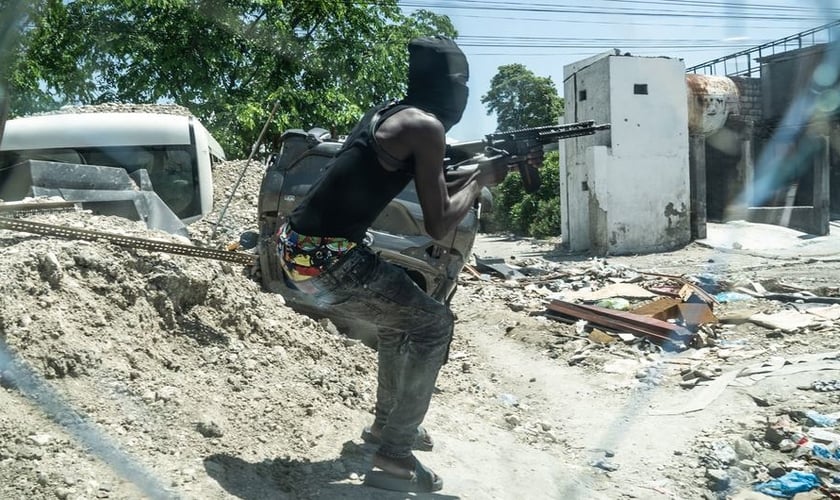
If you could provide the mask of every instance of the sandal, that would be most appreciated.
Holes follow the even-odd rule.
[[[409,477],[403,477],[381,470],[376,470],[372,469],[365,475],[364,484],[371,487],[388,490],[406,492],[431,493],[443,489],[443,479],[415,458],[415,463],[414,470],[409,473]]]
[[[422,451],[432,451],[434,446],[434,441],[426,429],[422,426],[418,426],[418,432],[412,447],[413,450]],[[362,430],[361,439],[367,443],[377,445],[381,444],[381,437],[372,432],[372,426],[367,426]]]

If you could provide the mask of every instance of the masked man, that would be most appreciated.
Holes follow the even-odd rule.
[[[403,100],[379,105],[368,111],[350,134],[341,149],[280,230],[278,242],[288,282],[312,296],[325,317],[358,318],[375,325],[378,337],[378,384],[374,423],[363,431],[363,440],[380,444],[365,482],[369,486],[402,491],[434,492],[442,488],[442,479],[418,461],[411,449],[431,450],[433,442],[422,426],[439,371],[446,358],[453,331],[453,316],[448,306],[427,296],[402,269],[384,261],[364,244],[365,233],[384,207],[411,182],[415,183],[428,235],[438,240],[450,233],[470,210],[484,185],[496,184],[505,175],[496,169],[478,170],[447,183],[443,168],[446,132],[460,120],[467,102],[469,69],[466,57],[451,39],[437,36],[414,39],[409,44],[409,71],[407,95]]]

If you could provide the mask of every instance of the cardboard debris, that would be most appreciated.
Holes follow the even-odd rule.
[[[599,344],[608,344],[613,342],[617,339],[609,334],[601,330],[597,329],[593,329],[588,336],[589,340]]]
[[[507,279],[516,279],[526,277],[518,269],[506,264],[504,258],[481,258],[477,256],[473,256],[476,262],[476,269],[482,272],[491,272],[499,275]]]
[[[632,313],[646,316],[655,317],[659,319],[667,319],[666,311],[676,306],[681,303],[681,299],[674,297],[663,297],[646,304],[642,305],[631,310]]]
[[[719,322],[725,324],[732,324],[737,325],[744,324],[750,321],[750,317],[759,312],[754,309],[742,309],[738,310],[732,310],[718,316]]]
[[[705,303],[689,303],[681,301],[681,299],[673,297],[664,297],[634,309],[631,312],[638,315],[648,316],[665,321],[672,320],[676,320],[680,321],[690,328],[696,327],[703,324],[717,323],[718,319],[713,313],[711,307]]]
[[[683,302],[688,303],[704,303],[711,307],[719,302],[714,297],[706,292],[702,289],[689,283],[685,283],[678,293]]]
[[[646,299],[656,297],[657,295],[638,285],[627,283],[618,283],[603,287],[597,290],[588,290],[568,291],[563,293],[563,297],[567,300],[574,301],[574,300],[589,301],[593,302],[609,298]]]
[[[772,329],[776,329],[788,332],[795,331],[802,328],[814,327],[820,323],[814,316],[802,313],[795,310],[786,310],[780,312],[771,314],[761,313],[754,314],[750,317],[750,321],[760,326]]]
[[[786,358],[774,357],[765,362],[760,363],[745,368],[732,370],[724,373],[714,380],[703,386],[702,390],[691,400],[679,405],[669,408],[651,410],[651,415],[677,415],[702,410],[717,398],[729,385],[742,387],[752,385],[765,378],[770,377],[787,376],[797,373],[827,370],[840,370],[840,352],[831,352],[808,354]],[[830,437],[823,434],[821,438]]]
[[[486,275],[481,274],[475,267],[469,264],[465,264],[463,269],[476,278],[483,281],[490,281],[490,277]]]
[[[807,435],[813,440],[819,443],[825,444],[840,443],[840,434],[832,431],[820,428],[813,427],[808,430]]]
[[[741,372],[739,376],[749,376],[766,373],[770,373],[778,370],[785,366],[787,362],[785,358],[781,356],[772,356],[767,361],[744,368]]]
[[[788,302],[818,303],[825,304],[840,304],[840,297],[830,297],[818,296],[808,292],[782,293],[758,293],[746,287],[738,287],[734,291],[745,293],[754,297]]]
[[[840,305],[836,304],[826,307],[809,308],[806,313],[817,316],[823,319],[834,321],[840,320]]]
[[[694,398],[682,405],[666,409],[658,409],[651,411],[650,415],[677,415],[702,410],[712,402],[725,391],[726,387],[737,378],[739,370],[734,370],[723,374],[703,387],[699,393],[696,393]]]

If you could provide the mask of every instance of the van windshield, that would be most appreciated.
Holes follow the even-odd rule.
[[[122,168],[130,173],[143,169],[147,171],[154,190],[178,217],[182,219],[200,215],[201,211],[197,174],[198,169],[196,156],[192,154],[188,145],[168,145],[164,146],[128,146],[72,148],[0,151],[0,184],[4,181],[10,167],[27,160],[36,160],[86,164]]]

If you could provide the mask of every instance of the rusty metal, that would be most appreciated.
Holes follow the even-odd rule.
[[[231,262],[247,265],[256,264],[258,256],[252,254],[197,247],[190,245],[166,242],[95,231],[71,228],[65,226],[18,220],[0,216],[0,229],[4,229],[67,239],[75,239],[89,241],[107,241],[124,247],[137,248],[153,251]]]
[[[548,306],[549,311],[562,315],[569,316],[584,320],[594,325],[643,336],[660,343],[669,343],[679,349],[685,348],[686,343],[695,335],[686,328],[664,321],[635,314],[589,305],[575,304],[559,300],[553,300]]]
[[[724,125],[729,115],[739,112],[739,91],[734,81],[727,77],[719,76],[692,74],[687,74],[686,79],[688,98],[689,132],[693,135],[700,135],[709,136],[720,130]]]
[[[17,217],[28,214],[59,213],[64,213],[77,211],[80,207],[80,202],[56,201],[41,201],[37,202],[0,202],[0,214],[13,214]]]

